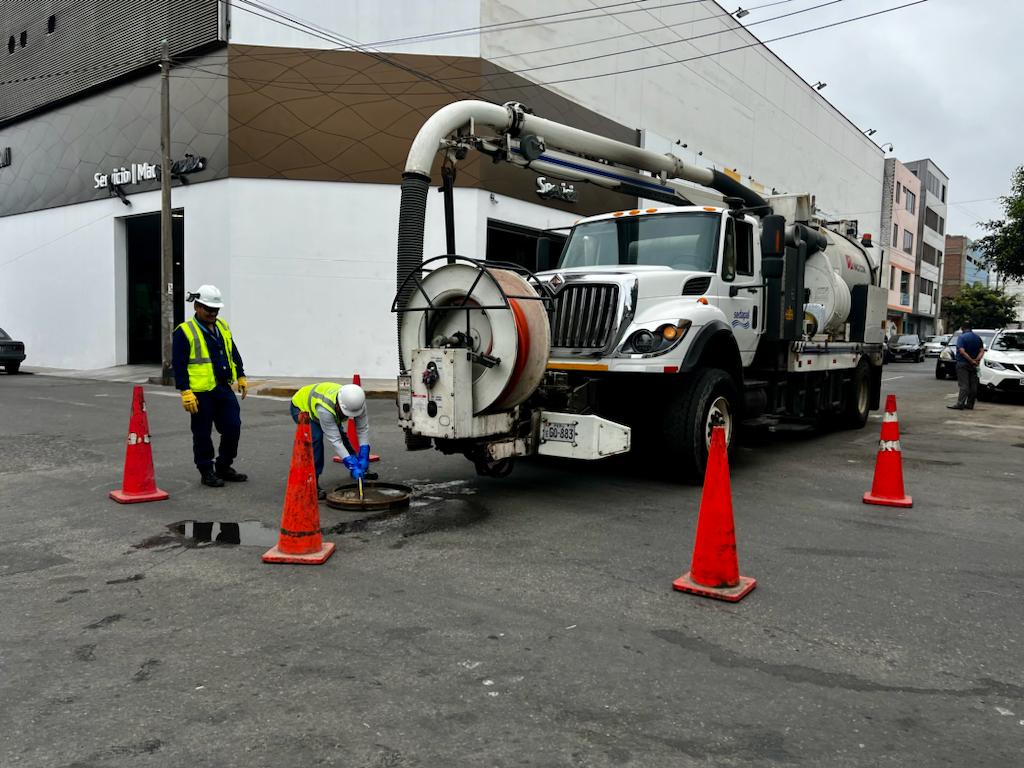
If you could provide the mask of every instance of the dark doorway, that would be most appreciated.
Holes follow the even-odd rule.
[[[144,215],[125,219],[127,268],[127,294],[128,364],[160,364],[162,355],[160,306],[161,274],[160,213]],[[173,318],[175,326],[184,320],[183,299],[184,268],[183,263],[184,212],[176,209],[172,215],[173,250],[174,270]]]
[[[552,248],[554,254],[559,253],[568,236],[557,232],[540,230],[495,220],[488,220],[486,255],[486,260],[509,262],[524,267],[532,272],[537,271],[536,249],[538,237],[545,234],[554,241]]]

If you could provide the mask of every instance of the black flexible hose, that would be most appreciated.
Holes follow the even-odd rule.
[[[415,288],[413,281],[403,284],[407,278],[421,267],[423,256],[423,248],[426,208],[430,182],[429,177],[414,173],[405,173],[402,180],[397,253],[397,306],[401,308],[406,305]],[[403,373],[406,369],[401,346],[401,335],[404,313],[397,313],[397,330],[399,366]]]

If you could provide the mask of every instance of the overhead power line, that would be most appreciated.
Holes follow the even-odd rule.
[[[542,87],[591,80],[661,68],[675,64],[681,64],[743,50],[814,33],[923,4],[930,0],[914,0],[903,4],[783,35],[721,50],[708,52],[680,59],[606,72],[542,81],[532,81],[528,84]],[[337,84],[342,88],[326,88],[309,81],[266,80],[246,78],[246,82],[257,84],[276,85],[314,92],[335,93],[368,94],[367,88],[376,88],[378,93],[383,84],[375,83],[360,87],[356,90],[345,90],[359,87],[346,83]],[[485,85],[472,92],[482,98],[479,94],[519,89],[521,84],[503,86],[493,86]],[[457,76],[452,78],[439,78],[429,77],[431,81],[448,83],[471,76]],[[450,89],[437,92],[418,91],[416,95],[441,95],[450,94]],[[385,84],[389,86],[408,85],[416,81],[393,81]],[[192,68],[220,77],[221,73],[199,67]],[[382,60],[391,62],[386,55],[380,54]],[[472,77],[481,77],[475,73]],[[505,73],[494,73],[499,76]]]

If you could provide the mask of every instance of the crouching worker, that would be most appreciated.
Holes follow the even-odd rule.
[[[369,444],[369,431],[365,392],[360,386],[352,384],[343,385],[332,382],[322,382],[305,386],[298,390],[292,399],[290,410],[293,419],[297,424],[301,413],[308,413],[310,420],[314,460],[318,489],[318,498],[323,499],[327,494],[320,486],[319,479],[324,467],[324,436],[328,440],[354,480],[367,477],[370,449]],[[354,419],[358,440],[361,447],[357,450],[349,443],[345,427],[348,418]]]

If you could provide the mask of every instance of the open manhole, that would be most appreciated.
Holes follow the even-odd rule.
[[[392,511],[408,508],[412,488],[401,484],[375,481],[363,482],[363,498],[360,497],[358,484],[352,483],[339,486],[327,494],[326,502],[329,507],[347,511]]]

